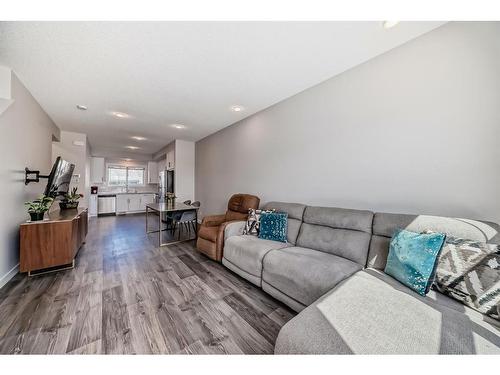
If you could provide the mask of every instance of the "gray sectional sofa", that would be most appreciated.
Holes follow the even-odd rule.
[[[327,207],[313,207],[294,203],[270,202],[264,207],[288,213],[287,243],[263,240],[253,236],[242,236],[244,223],[238,222],[228,225],[225,231],[223,265],[300,313],[286,324],[280,331],[275,348],[276,354],[477,354],[500,353],[500,322],[485,316],[442,294],[432,290],[426,297],[422,297],[383,272],[388,254],[390,239],[397,228],[419,232],[425,230],[440,231],[452,236],[500,244],[500,228],[497,224],[470,220],[431,216],[375,213],[369,211]]]

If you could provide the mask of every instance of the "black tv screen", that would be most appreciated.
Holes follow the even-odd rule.
[[[59,156],[55,161],[49,176],[47,185],[44,194],[53,198],[56,198],[61,195],[64,195],[68,192],[75,165],[68,162],[64,160]]]

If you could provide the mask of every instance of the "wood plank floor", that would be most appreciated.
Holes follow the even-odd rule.
[[[262,291],[217,263],[196,252],[193,241],[157,248],[157,235],[145,235],[144,215],[95,218],[91,219],[86,244],[80,249],[75,269],[31,278],[19,274],[0,290],[0,354],[208,354],[241,353],[264,354],[273,352],[274,343],[281,326],[295,315],[291,310]]]

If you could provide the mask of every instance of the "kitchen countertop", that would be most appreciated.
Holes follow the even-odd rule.
[[[157,192],[120,192],[100,192],[96,195],[100,196],[107,195],[115,195],[132,194],[157,194]]]
[[[87,208],[79,208],[75,209],[71,209],[61,210],[57,209],[46,213],[44,219],[39,221],[34,221],[28,220],[20,225],[35,224],[44,224],[50,222],[59,221],[57,222],[64,221],[70,221],[81,214],[83,212],[87,210]]]

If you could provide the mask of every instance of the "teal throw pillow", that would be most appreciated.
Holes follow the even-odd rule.
[[[262,213],[260,217],[260,227],[259,238],[264,239],[282,242],[287,242],[287,220],[288,214],[280,212],[275,212],[273,213]]]
[[[423,296],[427,294],[433,282],[438,257],[445,240],[445,234],[441,233],[417,233],[404,230],[398,230],[393,237],[390,243],[389,253],[385,269],[385,273],[391,276]]]

